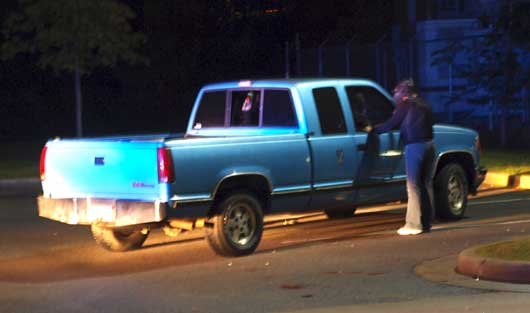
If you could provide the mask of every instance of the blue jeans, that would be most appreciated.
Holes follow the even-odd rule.
[[[410,228],[419,229],[426,231],[430,230],[432,221],[434,217],[434,196],[433,189],[434,161],[435,153],[432,141],[427,142],[423,142],[407,144],[405,147],[406,171],[407,175],[407,193],[408,197],[406,217],[406,226]]]

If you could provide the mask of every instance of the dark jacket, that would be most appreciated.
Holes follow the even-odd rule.
[[[375,132],[379,134],[395,129],[399,126],[400,130],[401,139],[404,145],[412,143],[423,142],[429,141],[433,139],[433,121],[431,108],[424,100],[418,97],[410,98],[397,104],[392,117],[385,122],[375,127]]]

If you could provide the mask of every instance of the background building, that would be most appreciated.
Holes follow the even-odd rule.
[[[461,77],[458,72],[463,67],[471,62],[475,62],[472,56],[467,53],[465,48],[482,38],[494,28],[493,24],[502,12],[502,5],[513,5],[518,9],[530,10],[530,1],[459,0],[397,0],[394,7],[394,25],[392,31],[392,47],[396,77],[412,76],[420,82],[420,88],[433,105],[433,110],[445,120],[453,122],[472,117],[486,117],[491,130],[493,127],[498,107],[495,101],[480,105],[472,104],[464,99],[459,99],[454,97],[471,82]],[[509,114],[521,116],[521,122],[528,122],[528,96],[528,86],[518,91],[519,105],[512,107]],[[530,65],[530,57],[527,52],[520,51],[519,60],[528,69]],[[445,61],[441,62],[437,58],[436,51],[445,50]]]

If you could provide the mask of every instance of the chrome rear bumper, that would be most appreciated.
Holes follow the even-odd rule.
[[[123,200],[86,198],[80,199],[53,199],[40,196],[37,198],[38,206],[39,216],[68,224],[83,224],[88,225],[94,223],[104,223],[110,226],[124,226],[164,221],[166,214],[166,203],[154,202],[127,201]]]

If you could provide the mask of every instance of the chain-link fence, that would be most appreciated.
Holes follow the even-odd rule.
[[[375,44],[365,45],[345,44],[323,45],[315,48],[293,49],[290,57],[286,59],[290,62],[288,76],[293,77],[358,77],[372,79],[388,90],[399,80],[411,77],[416,80],[422,93],[432,104],[434,112],[443,117],[444,121],[453,122],[474,116],[493,119],[497,116],[499,105],[493,102],[478,104],[472,104],[459,94],[469,85],[467,79],[459,76],[459,69],[468,62],[472,62],[466,50],[483,38],[481,36],[457,38],[429,40],[412,40],[408,42],[393,42],[383,41]],[[527,86],[518,91],[515,97],[520,100],[510,107],[510,113],[520,116],[521,122],[528,123],[530,115],[529,101],[530,93]],[[529,67],[530,60],[521,57],[524,66]]]
[[[422,94],[431,104],[438,122],[463,125],[487,132],[494,137],[499,127],[503,109],[500,104],[492,100],[478,104],[470,101],[469,97],[462,96],[463,91],[471,89],[469,80],[459,75],[460,69],[471,62],[483,62],[479,60],[474,60],[470,57],[469,48],[482,44],[483,36],[479,34],[474,36],[429,40],[414,39],[407,42],[392,42],[384,38],[375,44],[359,45],[348,42],[330,44],[325,42],[319,46],[312,48],[298,49],[294,46],[285,60],[289,61],[287,75],[291,77],[354,77],[367,78],[375,81],[389,91],[399,80],[410,77],[416,80]],[[524,131],[523,137],[530,132],[530,86],[526,84],[512,96],[517,100],[506,109],[511,133],[519,135]],[[523,72],[530,68],[530,56],[526,53],[518,53]]]

